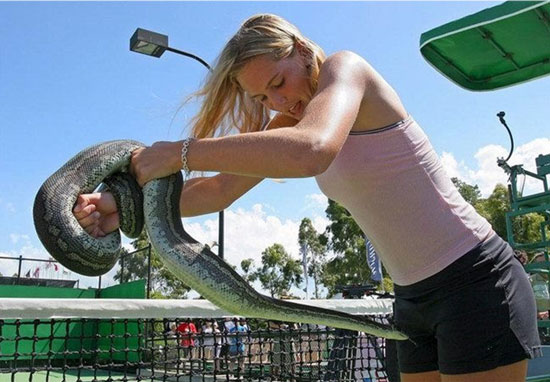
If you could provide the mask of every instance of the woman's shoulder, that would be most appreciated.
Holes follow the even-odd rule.
[[[355,77],[371,78],[377,76],[375,71],[365,58],[352,51],[346,50],[342,50],[329,55],[322,64],[320,70],[320,76],[331,76],[340,78],[342,77],[346,78]]]
[[[370,66],[365,58],[358,54],[352,51],[348,50],[342,50],[331,54],[327,57],[323,63],[322,67],[328,67],[337,66],[335,67],[344,66],[348,66],[350,65],[368,67]]]
[[[361,131],[370,130],[385,126],[406,118],[408,114],[399,97],[395,91],[373,67],[363,58],[354,52],[348,51],[340,51],[333,54],[327,58],[321,69],[320,77],[324,77],[329,82],[339,83],[347,89],[354,88],[362,92],[362,104],[357,116],[356,121],[352,129],[354,131]]]

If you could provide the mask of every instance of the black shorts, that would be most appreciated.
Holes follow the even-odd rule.
[[[440,272],[422,281],[406,286],[395,285],[395,325],[410,337],[411,341],[398,341],[398,355],[400,371],[405,374],[439,370],[443,374],[463,374],[489,370],[525,359],[537,357],[542,355],[537,328],[535,300],[528,278],[521,264],[514,256],[511,247],[498,236],[494,235]]]

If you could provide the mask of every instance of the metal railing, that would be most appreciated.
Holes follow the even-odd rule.
[[[150,244],[144,247],[131,252],[126,252],[122,254],[119,261],[121,267],[119,284],[125,283],[124,274],[124,261],[126,257],[133,255],[137,253],[147,251],[147,274],[146,276],[147,280],[146,299],[150,298],[151,284],[151,246]],[[16,257],[4,256],[0,256],[0,259],[7,260],[18,261],[18,268],[17,275],[15,278],[15,285],[21,285],[21,279],[25,276],[22,276],[23,262],[40,262],[44,263],[57,264],[61,265],[58,261],[54,259],[32,258],[23,257],[23,254]],[[101,291],[102,276],[98,276],[98,285],[97,289]],[[76,286],[78,289],[80,280],[76,280]]]

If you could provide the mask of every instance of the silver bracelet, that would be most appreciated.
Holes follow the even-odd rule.
[[[190,144],[194,139],[195,138],[188,138],[183,141],[182,149],[181,150],[181,154],[182,170],[184,171],[186,180],[189,176],[190,172],[191,172],[188,166],[188,162],[187,157],[188,151]]]

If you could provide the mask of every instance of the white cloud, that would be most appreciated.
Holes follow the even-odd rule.
[[[449,177],[455,177],[459,178],[464,179],[464,177],[461,173],[465,171],[465,167],[464,162],[458,163],[453,154],[448,152],[443,152],[440,156],[441,161]]]
[[[310,194],[306,195],[304,201],[303,208],[301,208],[300,212],[306,215],[317,215],[322,214],[324,217],[324,212],[328,205],[328,198],[324,194],[320,193],[316,193],[314,194]]]
[[[11,233],[9,236],[12,243],[12,244],[16,244],[22,240],[26,242],[24,243],[28,243],[29,241],[29,236],[24,234],[21,234]]]
[[[264,210],[264,205],[256,204],[251,209],[247,210],[241,208],[234,210],[229,209],[225,211],[224,219],[225,223],[224,229],[225,237],[224,257],[225,261],[240,268],[240,263],[244,258],[253,258],[258,266],[261,261],[261,254],[263,250],[275,243],[281,244],[293,257],[298,258],[298,246],[297,242],[299,223],[289,219],[283,220],[275,216],[267,214]],[[185,218],[184,225],[185,229],[196,239],[203,243],[211,243],[218,240],[218,221],[213,219],[208,220],[201,224]]]
[[[298,236],[300,221],[282,220],[278,217],[266,213],[264,205],[256,204],[250,209],[226,210],[224,216],[225,224],[224,228],[225,236],[224,260],[230,264],[235,265],[240,273],[240,263],[243,259],[252,258],[258,267],[261,263],[261,254],[263,250],[275,243],[282,244],[287,252],[295,259],[300,259],[298,243]],[[184,227],[193,237],[203,243],[211,243],[218,240],[218,223],[217,219],[208,220],[203,223],[193,222],[193,219],[184,219]],[[310,217],[315,228],[320,233],[324,231],[329,222],[324,216],[315,215]],[[305,293],[293,287],[292,293],[302,297]],[[307,200],[323,200],[315,196],[308,195]],[[267,291],[262,291],[259,284],[255,283],[254,287],[262,293]],[[327,202],[326,196],[325,201],[325,209]]]
[[[86,277],[70,271],[59,264],[57,272],[53,266],[48,266],[48,262],[37,261],[34,259],[40,259],[47,260],[52,258],[46,250],[42,247],[37,247],[33,246],[28,235],[24,234],[10,234],[10,239],[13,245],[18,245],[18,248],[11,250],[4,250],[0,249],[0,256],[12,258],[10,259],[0,259],[0,273],[5,276],[16,276],[19,269],[19,261],[20,255],[23,259],[21,266],[21,277],[24,277],[30,271],[32,276],[38,267],[39,268],[38,275],[41,278],[61,279],[70,280],[79,280],[78,288],[85,288],[90,287],[97,288],[99,282],[98,277]],[[113,285],[118,284],[113,278],[119,267],[117,264],[113,269],[103,276],[101,282],[102,288]]]
[[[497,158],[505,158],[508,154],[508,149],[498,145],[488,145],[479,149],[474,156],[476,163],[476,168],[470,168],[462,161],[458,162],[452,153],[444,152],[440,155],[444,167],[449,176],[459,178],[467,183],[474,185],[478,185],[483,197],[489,196],[492,192],[497,183],[507,185],[508,176],[497,164]],[[546,138],[537,138],[537,139],[517,147],[514,152],[508,164],[512,165],[523,164],[524,169],[532,172],[536,172],[535,158],[540,154],[546,154],[550,145],[550,139]],[[524,193],[528,194],[541,191],[540,187],[541,183],[533,180],[527,177],[525,182]],[[524,178],[518,177],[519,188]]]
[[[317,194],[312,194],[306,195],[306,204],[313,207],[324,208],[328,205],[328,197],[321,193],[315,193]]]
[[[0,262],[0,273],[5,276],[17,275],[19,264],[19,257],[31,259],[48,259],[49,256],[44,249],[33,247],[27,239],[19,249],[10,251],[0,251],[0,256],[5,257],[9,257],[13,259],[2,259]],[[27,271],[32,268],[33,270],[41,264],[39,262],[23,261],[21,271],[23,277]],[[27,235],[20,235],[25,237]],[[12,234],[11,236],[13,241]]]
[[[313,217],[312,222],[313,226],[318,233],[323,233],[328,225],[330,224],[330,220],[326,217],[317,215],[318,216]]]
[[[261,263],[261,252],[275,243],[282,244],[292,257],[300,259],[299,250],[297,240],[300,221],[279,218],[269,205],[256,204],[251,209],[229,209],[225,211],[225,248],[224,257],[227,262],[236,266],[240,272],[240,262],[244,259],[253,258],[258,267]],[[202,243],[211,244],[218,240],[218,220],[214,218],[201,222],[191,219],[183,219],[185,229],[196,239]],[[0,252],[1,256],[32,258],[48,259],[49,255],[43,247],[37,248],[31,245],[28,235],[12,233],[10,237],[11,243],[21,245],[18,250]],[[323,215],[329,200],[321,194],[313,194],[305,197],[304,203],[310,203],[314,213],[309,216],[317,232],[324,232],[329,220]],[[69,279],[79,279],[81,288],[92,287],[96,288],[98,284],[98,277],[84,277],[72,272],[62,278]],[[0,272],[5,275],[11,275],[17,272],[18,261],[5,260],[0,262]],[[119,268],[118,264],[113,270],[102,276],[102,287],[116,284],[113,277]],[[23,262],[22,274],[24,275],[29,269],[33,270],[46,263],[32,262]],[[122,245],[129,249],[133,249],[127,241]],[[218,251],[214,246],[213,251]],[[316,212],[323,213],[322,216]],[[259,289],[259,285],[254,286]]]
[[[309,216],[315,229],[320,233],[324,232],[326,228],[330,221],[326,217],[325,211],[328,206],[328,198],[324,194],[320,193],[313,194],[309,194],[305,196],[305,207],[300,211],[305,214]]]
[[[16,211],[15,207],[12,202],[7,202],[0,198],[0,209],[2,209],[10,213],[15,213]]]
[[[290,219],[284,220],[274,215],[269,206],[257,204],[250,209],[225,210],[225,249],[225,261],[236,266],[240,272],[240,262],[244,259],[253,258],[257,266],[261,264],[261,252],[275,243],[282,244],[289,254],[299,260],[299,250],[297,240],[300,221],[294,221]],[[214,218],[200,223],[190,219],[183,219],[185,229],[196,239],[202,243],[210,244],[218,240],[218,220]],[[11,234],[10,238],[13,244],[20,244],[20,249],[0,252],[1,256],[32,258],[49,259],[49,255],[44,248],[33,247],[29,242],[29,235]],[[98,287],[98,277],[84,277],[72,272],[63,276],[64,279],[80,279],[79,288]],[[17,273],[18,261],[4,260],[0,262],[0,272],[5,275],[10,275]],[[22,273],[23,277],[30,268],[32,274],[37,267],[42,267],[40,274],[45,275],[43,267],[45,263],[35,262],[23,262]],[[116,284],[113,277],[119,268],[118,264],[113,270],[102,276],[102,287]],[[326,219],[317,216],[312,218],[313,225],[321,232],[325,230]],[[124,243],[125,248],[132,249],[128,243]],[[216,252],[217,248],[212,248]],[[259,289],[259,285],[254,286]]]

